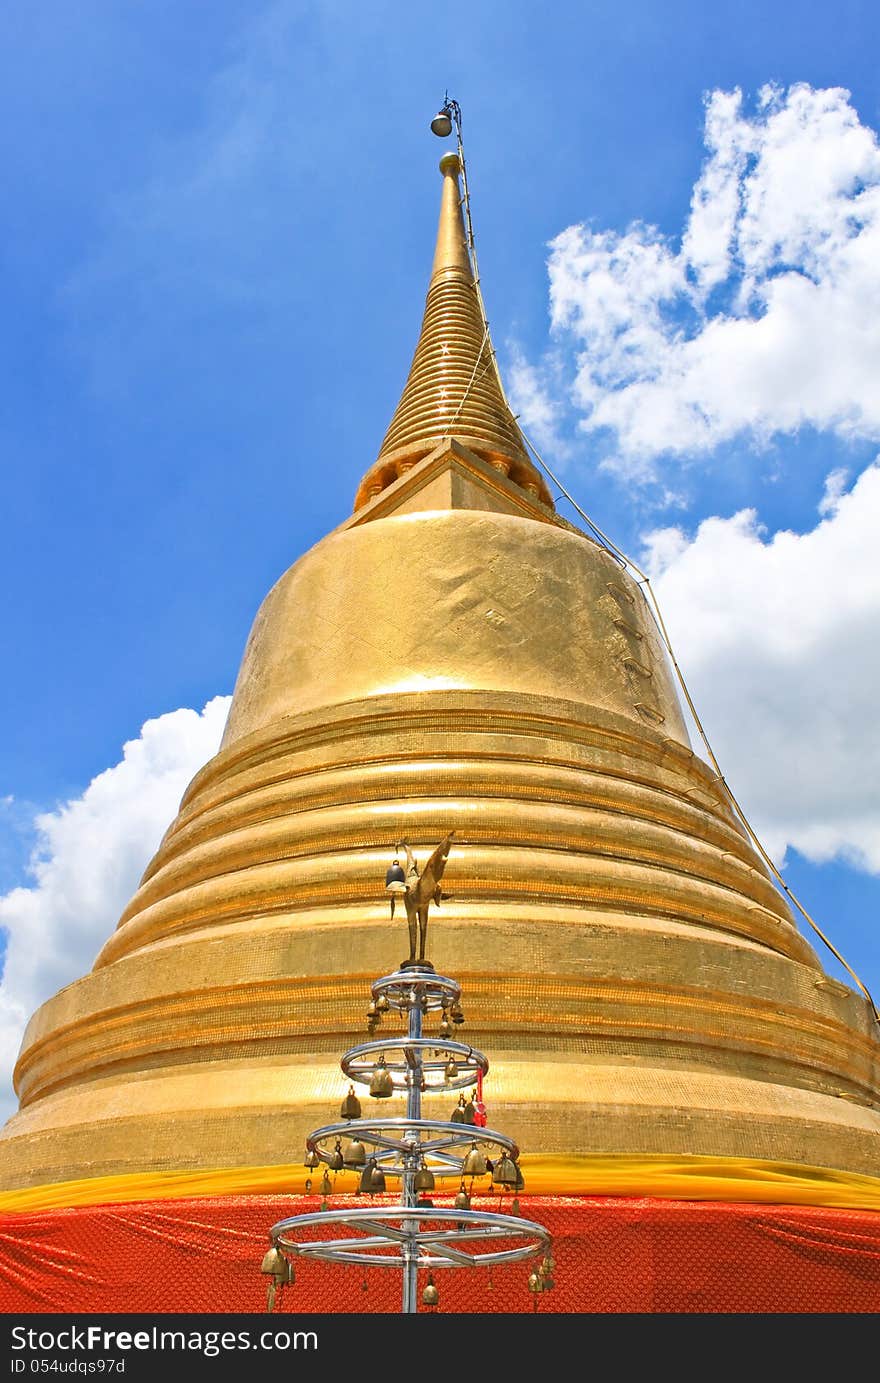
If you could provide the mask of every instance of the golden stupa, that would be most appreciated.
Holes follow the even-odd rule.
[[[493,1054],[487,1093],[494,1121],[531,1153],[570,1159],[706,1158],[877,1175],[880,1069],[872,1012],[863,997],[825,975],[730,807],[723,785],[691,749],[669,665],[638,587],[603,548],[558,516],[499,387],[463,232],[457,156],[445,154],[437,250],[414,364],[380,452],[359,488],[353,516],[293,564],[264,600],[247,643],[221,751],[195,778],[140,886],[89,974],[62,990],[31,1018],[15,1073],[22,1108],[3,1130],[0,1184],[6,1189],[131,1172],[260,1167],[298,1162],[305,1132],[327,1121],[344,1090],[337,1052],[362,1037],[368,984],[405,955],[405,924],[389,921],[383,878],[395,843],[405,837],[420,857],[454,829],[444,901],[432,921],[431,960],[463,982],[470,1038]]]

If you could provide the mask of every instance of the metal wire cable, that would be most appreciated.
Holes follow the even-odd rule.
[[[489,329],[483,312],[484,332],[479,351],[465,390],[457,408],[447,424],[444,438],[448,439],[451,435],[452,428],[461,414],[477,377],[477,372],[485,350],[486,344],[489,339]],[[479,377],[482,378],[489,366],[488,360]]]
[[[674,651],[658,601],[649,577],[636,562],[620,549],[586,513],[551,469],[522,427],[510,404],[498,366],[496,353],[490,342],[489,354],[503,400],[515,419],[525,442],[540,468],[568,501],[602,547],[625,569],[631,569],[639,578],[637,582],[662,643],[671,661],[677,680],[716,776],[745,831],[777,883],[796,909],[852,979],[870,1007],[875,1022],[880,1026],[880,1013],[867,987],[822,930],[789,886],[766,850],[725,778],[694,703]],[[489,339],[489,323],[480,284],[480,278],[470,205],[470,196],[461,127],[461,113],[457,103],[449,102],[455,125],[458,157],[461,169],[466,230],[477,298],[485,328],[484,342]]]

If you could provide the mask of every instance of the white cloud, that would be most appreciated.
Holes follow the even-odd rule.
[[[704,292],[724,281],[730,272],[732,260],[732,243],[741,206],[740,187],[752,141],[740,116],[741,93],[715,92],[707,105],[704,140],[709,156],[693,191],[690,216],[683,241],[682,254],[685,263],[691,267],[700,289]]]
[[[532,442],[551,453],[555,461],[564,461],[570,452],[570,446],[560,435],[559,431],[563,410],[558,400],[558,381],[552,362],[548,359],[540,369],[529,363],[515,344],[510,346],[512,362],[505,374],[511,403],[522,428]]]
[[[839,467],[832,470],[826,477],[823,490],[823,494],[818,505],[818,512],[823,516],[835,513],[845,492],[849,475],[847,468]]]
[[[654,477],[656,457],[702,452],[742,434],[760,442],[808,425],[847,437],[880,438],[880,150],[875,132],[861,123],[844,89],[815,90],[802,84],[784,91],[765,87],[751,116],[744,111],[741,93],[713,92],[706,101],[706,156],[679,245],[653,227],[636,222],[624,233],[573,225],[553,239],[549,261],[551,320],[558,347],[568,344],[575,351],[571,396],[586,431],[610,430],[617,451],[605,464],[636,477]]]
[[[752,510],[704,520],[691,539],[678,528],[661,529],[648,536],[647,564],[678,657],[723,771],[771,854],[780,862],[789,845],[817,863],[837,857],[880,874],[880,739],[876,734],[876,689],[880,681],[880,576],[875,558],[880,527],[880,459],[844,494],[840,474],[829,476],[827,491],[835,496],[817,527],[803,534],[781,531],[767,537]]]
[[[0,1118],[15,1110],[10,1080],[24,1027],[35,1008],[60,988],[88,971],[138,884],[141,875],[176,812],[182,794],[194,774],[218,749],[231,698],[215,697],[199,712],[184,708],[145,722],[138,738],[124,744],[122,760],[93,779],[81,796],[35,818],[38,844],[30,865],[34,885],[15,888],[0,898],[0,924],[6,932],[6,955],[0,987]]]

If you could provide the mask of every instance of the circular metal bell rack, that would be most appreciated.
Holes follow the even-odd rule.
[[[269,1231],[272,1248],[291,1258],[399,1269],[402,1273],[402,1313],[418,1312],[418,1271],[506,1264],[542,1257],[542,1266],[528,1277],[532,1293],[552,1288],[549,1230],[517,1214],[471,1207],[470,1194],[516,1192],[523,1186],[517,1143],[505,1135],[474,1123],[473,1103],[460,1105],[461,1117],[447,1121],[422,1118],[422,1095],[471,1089],[490,1067],[485,1054],[446,1035],[424,1036],[424,1015],[442,1010],[445,1027],[462,1022],[460,986],[425,962],[409,963],[372,983],[369,1027],[373,1033],[383,1014],[394,1010],[407,1018],[407,1035],[376,1038],[346,1051],[340,1067],[353,1083],[372,1088],[377,1071],[384,1071],[382,1100],[406,1093],[406,1116],[353,1117],[316,1129],[306,1139],[306,1166],[312,1171],[323,1167],[325,1188],[331,1172],[353,1171],[361,1173],[360,1191],[372,1195],[386,1191],[386,1179],[399,1180],[400,1203],[336,1209],[327,1208],[281,1220]],[[462,1204],[440,1207],[425,1198],[439,1180],[456,1179]],[[438,1294],[431,1275],[423,1298],[428,1305],[436,1304]]]
[[[354,1082],[369,1085],[376,1066],[375,1057],[381,1054],[392,1077],[395,1090],[404,1091],[409,1088],[414,1058],[419,1053],[422,1091],[449,1091],[475,1085],[478,1070],[484,1076],[488,1070],[488,1061],[482,1054],[463,1044],[449,1040],[424,1038],[416,1039],[402,1038],[396,1042],[379,1039],[351,1049],[341,1060],[342,1069]],[[460,1074],[456,1077],[448,1078],[445,1073],[450,1058],[457,1064]],[[400,1053],[390,1060],[389,1053]]]
[[[356,1131],[358,1142],[373,1149],[372,1159],[382,1171],[396,1177],[405,1176],[412,1165],[427,1167],[434,1177],[470,1178],[471,1174],[465,1168],[468,1153],[475,1147],[505,1154],[515,1163],[520,1151],[514,1141],[497,1132],[463,1123],[393,1117],[386,1119],[364,1119],[327,1126],[312,1133],[306,1141],[307,1150],[316,1152],[321,1162],[331,1165],[332,1153],[326,1145],[344,1136]],[[365,1163],[345,1161],[346,1169],[359,1169]]]

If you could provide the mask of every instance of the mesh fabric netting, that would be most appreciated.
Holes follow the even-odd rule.
[[[522,1196],[522,1214],[552,1230],[556,1287],[537,1300],[541,1312],[875,1312],[880,1310],[880,1214],[855,1210],[677,1201],[643,1198]],[[259,1270],[270,1226],[293,1213],[318,1209],[317,1198],[252,1195],[144,1202],[0,1215],[0,1309],[4,1312],[260,1312],[265,1309],[266,1283]],[[300,1261],[295,1285],[281,1293],[279,1312],[399,1312],[400,1272]],[[436,1272],[441,1312],[513,1313],[534,1309],[527,1285],[529,1265]],[[365,1202],[338,1197],[332,1206]]]

